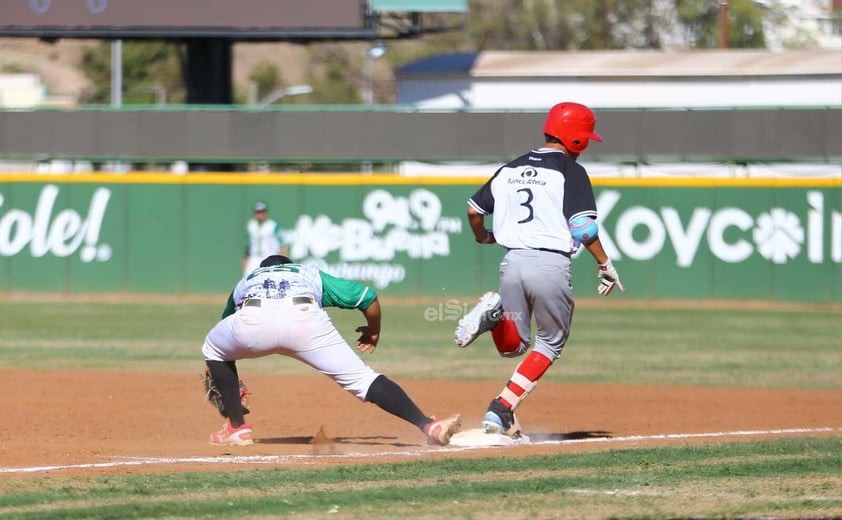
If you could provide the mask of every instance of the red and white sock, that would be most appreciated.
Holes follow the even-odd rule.
[[[533,351],[520,363],[501,393],[499,397],[502,403],[507,406],[514,411],[526,397],[537,385],[538,381],[552,364],[551,360],[545,356],[537,352]]]

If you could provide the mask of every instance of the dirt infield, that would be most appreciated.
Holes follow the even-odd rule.
[[[518,412],[522,425],[534,443],[522,446],[473,449],[427,446],[421,433],[412,426],[346,394],[326,377],[249,376],[245,378],[253,392],[251,421],[258,443],[251,447],[224,448],[208,445],[206,436],[223,422],[215,410],[203,401],[199,374],[31,371],[0,369],[6,390],[0,394],[0,406],[7,426],[0,431],[0,477],[88,475],[235,469],[259,466],[313,466],[367,462],[405,461],[420,458],[493,456],[506,453],[519,455],[683,442],[714,442],[783,435],[842,435],[842,391],[565,384],[543,382]],[[500,389],[500,382],[408,381],[399,381],[427,414],[463,413],[466,428],[477,427],[489,399]]]

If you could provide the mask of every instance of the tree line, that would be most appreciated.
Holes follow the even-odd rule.
[[[425,35],[417,40],[394,42],[384,57],[389,70],[394,70],[415,60],[442,53],[494,50],[556,51],[642,49],[665,50],[718,48],[725,36],[729,49],[766,48],[769,34],[789,24],[787,10],[778,2],[756,2],[751,0],[564,0],[471,0],[464,30]],[[185,61],[183,45],[176,41],[132,40],[123,43],[123,102],[127,104],[151,104],[161,101],[161,92],[166,93],[166,103],[183,103],[187,96],[181,71]],[[356,104],[364,102],[361,92],[366,86],[360,44],[311,42],[306,47],[309,64],[307,83],[313,87],[311,94],[284,98],[283,103],[332,104]],[[81,103],[107,103],[110,98],[111,47],[109,42],[103,41],[83,52],[80,68],[93,86],[82,95]],[[283,70],[270,61],[262,61],[251,70],[249,78],[258,99],[288,85]],[[373,87],[375,103],[392,103],[395,97],[393,82],[382,73],[375,76]],[[782,44],[788,48],[808,47],[814,44],[808,35],[794,31]],[[251,95],[243,86],[235,86],[234,103],[245,103]],[[425,14],[435,20],[453,15]],[[727,23],[723,25],[723,12],[727,14]]]

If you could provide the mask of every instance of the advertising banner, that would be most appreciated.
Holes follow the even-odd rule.
[[[505,251],[497,246],[476,245],[465,218],[466,201],[483,182],[482,178],[410,178],[331,174],[253,176],[214,174],[179,176],[161,174],[77,175],[64,176],[8,175],[0,177],[0,291],[203,293],[227,292],[239,278],[246,244],[246,223],[256,200],[267,203],[270,216],[279,222],[292,259],[317,266],[334,275],[363,281],[385,295],[429,297],[472,297],[497,286],[497,265]],[[842,302],[842,181],[836,179],[811,181],[692,179],[596,179],[595,185],[602,243],[621,274],[627,290],[622,297],[653,299],[761,299],[814,302]],[[586,251],[574,256],[574,288],[576,296],[595,296],[595,264]]]

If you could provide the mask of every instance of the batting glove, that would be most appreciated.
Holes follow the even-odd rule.
[[[600,282],[598,289],[599,295],[608,296],[611,292],[616,284],[621,291],[624,292],[624,286],[620,280],[619,276],[610,259],[603,264],[600,264],[597,271],[597,275]]]

